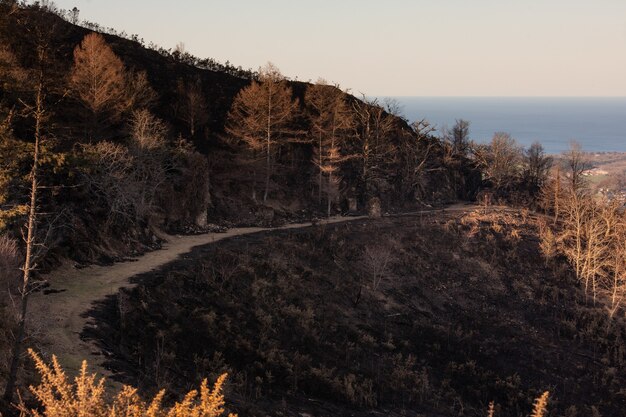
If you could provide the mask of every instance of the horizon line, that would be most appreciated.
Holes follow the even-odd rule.
[[[595,98],[610,99],[626,99],[626,95],[617,96],[601,95],[579,95],[575,96],[551,95],[371,95],[371,97],[407,98],[417,98],[415,97],[424,98],[547,98],[570,99],[591,99]]]

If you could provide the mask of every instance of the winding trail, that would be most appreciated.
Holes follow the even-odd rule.
[[[51,285],[46,294],[38,292],[31,295],[29,303],[29,327],[42,342],[46,353],[55,354],[68,374],[72,376],[77,373],[83,360],[87,360],[90,371],[106,377],[109,382],[111,373],[102,366],[105,359],[94,343],[81,340],[80,335],[86,325],[94,326],[85,315],[95,302],[115,294],[123,287],[131,287],[130,278],[136,275],[151,271],[176,259],[181,255],[190,252],[193,247],[209,244],[232,237],[271,230],[283,230],[310,227],[312,223],[308,222],[273,228],[250,227],[230,229],[223,233],[210,233],[187,236],[165,236],[166,241],[161,249],[150,252],[126,262],[116,263],[109,266],[92,265],[82,269],[78,269],[68,262],[44,277]],[[337,217],[322,220],[317,224],[329,224],[363,219],[367,216]]]
[[[156,269],[191,251],[193,247],[212,243],[229,238],[264,231],[294,229],[309,227],[313,224],[309,222],[273,228],[250,227],[230,229],[223,233],[211,233],[189,236],[166,236],[166,242],[161,249],[150,252],[126,262],[118,263],[108,266],[90,266],[79,270],[69,262],[44,277],[52,285],[47,294],[38,292],[31,295],[29,313],[29,328],[34,331],[36,337],[44,342],[42,348],[45,353],[55,354],[70,377],[76,375],[83,360],[87,360],[90,371],[106,377],[110,387],[117,385],[110,377],[112,373],[103,366],[105,359],[95,343],[81,339],[80,335],[85,327],[97,325],[87,318],[85,313],[91,308],[94,303],[118,292],[120,288],[134,286],[130,282],[130,277]],[[433,209],[400,214],[395,216],[417,215],[441,211],[469,211],[478,207],[458,204],[442,209]],[[329,224],[367,219],[367,215],[353,217],[337,217],[321,220],[317,224]]]

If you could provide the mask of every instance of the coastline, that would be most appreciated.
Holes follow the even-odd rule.
[[[480,143],[489,141],[495,132],[507,132],[523,146],[527,147],[535,141],[540,141],[548,154],[558,154],[568,149],[569,141],[577,141],[587,153],[626,153],[626,135],[623,129],[623,120],[626,120],[626,97],[380,97],[381,101],[388,99],[394,100],[399,104],[401,112],[410,122],[423,119],[428,120],[439,132],[454,125],[456,118],[470,121],[470,137]]]

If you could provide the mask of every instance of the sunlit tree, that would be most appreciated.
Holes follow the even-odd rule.
[[[327,196],[327,214],[330,215],[333,199],[337,197],[340,180],[339,171],[340,165],[344,158],[341,152],[341,148],[348,136],[353,123],[351,111],[346,101],[346,94],[336,86],[329,85],[323,80],[319,80],[316,84],[308,87],[305,97],[305,102],[309,112],[310,124],[310,135],[315,145],[314,150],[313,162],[318,172],[318,200],[321,204],[323,192]]]
[[[80,45],[74,49],[74,64],[70,76],[69,86],[72,94],[85,108],[89,115],[89,125],[90,135],[97,134],[104,124],[114,121],[118,118],[123,108],[126,82],[124,65],[107,44],[103,36],[96,33],[92,33],[85,36]]]
[[[263,201],[267,200],[269,194],[271,177],[274,170],[274,160],[277,149],[295,136],[292,123],[298,107],[298,101],[292,98],[292,90],[276,66],[270,63],[259,70],[259,81],[254,81],[247,87],[241,90],[236,97],[230,110],[226,129],[228,133],[245,144],[255,155],[261,155],[265,162],[264,188]]]

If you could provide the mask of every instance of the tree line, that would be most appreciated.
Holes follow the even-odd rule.
[[[618,198],[610,200],[604,197],[594,196],[584,174],[590,165],[584,153],[577,144],[573,144],[569,151],[564,154],[562,166],[556,166],[551,176],[541,191],[541,207],[552,216],[552,221],[543,223],[541,237],[541,248],[548,261],[562,256],[570,263],[578,280],[583,288],[585,300],[605,306],[611,318],[624,309],[624,301],[626,294],[626,202]]]

